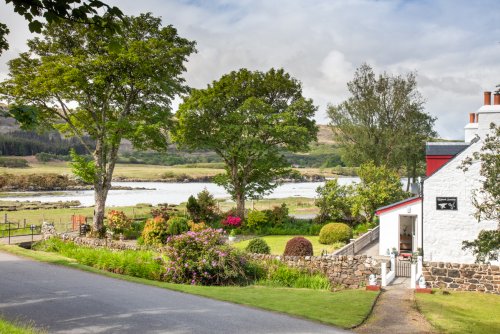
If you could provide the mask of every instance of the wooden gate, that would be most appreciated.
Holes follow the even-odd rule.
[[[411,277],[411,262],[407,260],[400,260],[396,259],[395,264],[396,269],[395,276],[398,277]]]

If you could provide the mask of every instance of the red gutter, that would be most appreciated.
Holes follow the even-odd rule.
[[[376,211],[376,215],[379,215],[388,211],[391,211],[397,208],[404,206],[406,206],[413,203],[421,201],[421,198],[414,198],[405,202],[402,202],[386,208]]]

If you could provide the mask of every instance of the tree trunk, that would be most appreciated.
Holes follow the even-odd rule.
[[[94,191],[95,204],[94,208],[93,225],[93,230],[97,235],[102,237],[104,234],[104,226],[105,204],[107,196],[107,191],[100,185],[96,185]]]
[[[104,145],[103,141],[98,140],[96,143],[96,148],[94,152],[94,160],[96,167],[96,173],[94,183],[94,195],[95,203],[93,221],[93,233],[100,238],[105,236],[104,222],[105,210],[105,205],[108,193],[111,187],[111,182],[114,169],[116,163],[120,139],[119,141],[110,147]]]
[[[236,202],[237,208],[236,206],[237,215],[242,219],[244,219],[245,209],[245,198],[244,194],[239,191],[239,192],[236,193]]]

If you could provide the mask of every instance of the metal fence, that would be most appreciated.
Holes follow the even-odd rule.
[[[368,229],[370,230],[356,239],[351,239],[350,243],[341,248],[333,253],[333,255],[355,255],[361,250],[374,241],[379,240],[379,225],[373,229]]]

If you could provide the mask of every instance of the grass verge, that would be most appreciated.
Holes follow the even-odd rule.
[[[19,334],[40,334],[45,333],[44,331],[40,331],[29,325],[25,325],[20,323],[13,323],[8,321],[1,318],[0,319],[0,333]]]
[[[347,290],[334,293],[322,290],[277,288],[262,286],[230,287],[196,286],[160,282],[106,272],[77,263],[73,260],[56,254],[26,250],[16,246],[8,246],[2,245],[0,249],[17,255],[26,256],[40,261],[77,268],[86,271],[124,280],[168,289],[202,296],[214,299],[285,313],[296,316],[318,321],[345,328],[350,328],[362,322],[368,314],[378,293],[361,290]]]
[[[456,291],[449,294],[443,294],[439,292],[432,294],[416,294],[416,300],[418,308],[435,328],[445,333],[500,333],[500,296],[496,295],[473,292],[460,292]]]
[[[282,255],[284,251],[287,242],[295,236],[291,235],[274,235],[270,236],[259,237],[264,240],[265,240],[271,249],[271,254],[276,255]],[[324,245],[319,243],[319,236],[303,236],[307,239],[312,242],[314,255],[319,256],[323,250],[327,250],[327,253],[331,253],[336,249],[335,246],[329,245]],[[251,239],[238,242],[234,243],[233,246],[239,249],[245,249]]]

